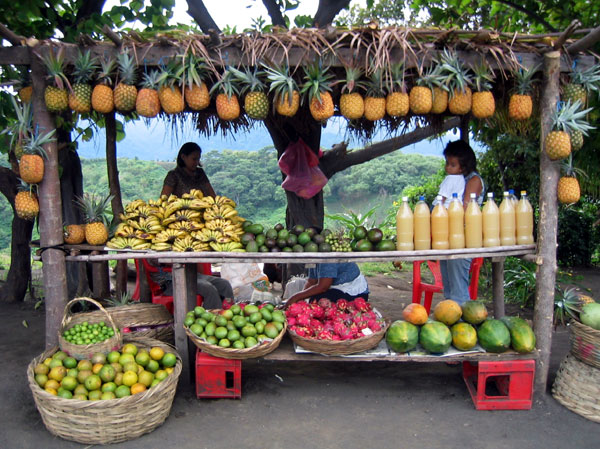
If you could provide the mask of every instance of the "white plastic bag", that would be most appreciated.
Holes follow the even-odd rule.
[[[234,294],[235,302],[250,300],[254,289],[251,283],[261,280],[269,281],[267,277],[262,271],[260,266],[256,263],[223,263],[221,267],[221,277],[229,281],[232,287]]]
[[[289,299],[293,295],[298,292],[303,290],[307,281],[305,277],[293,276],[286,285],[284,293],[282,299],[285,300]]]

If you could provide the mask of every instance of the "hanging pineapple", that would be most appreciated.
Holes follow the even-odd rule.
[[[265,66],[265,69],[268,75],[267,77],[270,83],[269,92],[273,91],[275,95],[274,101],[276,110],[278,114],[288,117],[293,117],[296,113],[299,107],[300,99],[297,83],[289,73],[289,69],[287,65],[283,65],[285,66],[273,68]]]
[[[323,68],[320,61],[312,64],[304,68],[306,82],[304,84],[301,91],[303,95],[307,94],[309,102],[309,109],[313,118],[317,121],[324,122],[333,115],[334,111],[333,101],[331,95],[330,79],[332,75],[327,73],[328,68]]]
[[[449,92],[448,108],[451,114],[458,115],[464,115],[470,112],[472,105],[472,92],[470,87],[471,79],[467,69],[463,65],[455,52],[444,50],[441,59],[441,69],[446,77],[445,84],[447,85]]]
[[[389,92],[386,98],[386,111],[389,116],[394,117],[399,117],[406,116],[409,111],[409,97],[406,91],[404,64],[402,61],[393,65],[391,69],[391,78],[388,83],[389,87]]]
[[[593,109],[580,110],[581,106],[581,102],[577,101],[573,104],[569,102],[563,105],[557,104],[557,108],[552,115],[552,130],[547,135],[544,142],[544,147],[548,157],[552,160],[564,159],[571,154],[571,141],[569,133],[575,130],[580,131],[587,136],[587,130],[594,129],[585,120],[585,115]]]
[[[436,60],[432,61],[433,66],[428,69],[425,73],[424,78],[429,81],[432,94],[432,105],[430,113],[435,114],[441,114],[445,112],[448,106],[448,88],[445,82],[445,74],[443,73],[442,64]]]
[[[350,120],[355,120],[361,118],[364,113],[364,100],[362,95],[357,91],[364,88],[364,82],[359,81],[362,75],[362,71],[360,68],[346,67],[346,81],[341,90],[340,105],[340,114]]]
[[[532,115],[533,103],[531,95],[532,90],[533,76],[540,66],[538,66],[528,69],[518,69],[513,73],[515,78],[516,85],[515,87],[516,93],[514,93],[510,96],[508,110],[510,118],[514,120],[526,120]]]
[[[584,108],[588,103],[588,95],[594,91],[598,92],[600,89],[600,64],[589,67],[588,69],[582,70],[576,67],[573,70],[570,75],[570,82],[564,85],[562,89],[562,100],[574,103],[579,100]]]
[[[44,93],[46,108],[49,112],[58,113],[67,110],[68,106],[68,96],[65,86],[69,86],[69,82],[64,73],[64,64],[63,47],[61,47],[55,55],[52,49],[49,49],[47,56],[43,58],[48,74],[47,78],[51,80],[52,84],[47,86]]]
[[[137,89],[135,85],[136,79],[136,67],[135,62],[126,50],[121,53],[117,56],[118,74],[119,81],[114,89],[113,93],[115,108],[120,112],[128,112],[134,110],[136,105]]]
[[[32,126],[33,114],[31,102],[25,103],[19,103],[15,100],[14,96],[10,96],[15,113],[16,119],[7,129],[0,134],[8,133],[10,136],[10,146],[16,158],[20,159],[24,152],[24,148],[27,138],[32,132]]]
[[[184,101],[181,90],[179,86],[183,72],[183,66],[177,63],[177,62],[174,58],[166,67],[162,69],[159,79],[159,88],[158,93],[161,106],[164,111],[168,114],[174,114],[181,113],[184,109]]]
[[[112,198],[110,195],[104,198],[100,198],[94,195],[85,194],[81,197],[77,197],[75,201],[82,211],[86,222],[85,229],[85,239],[88,244],[96,246],[104,244],[108,239],[108,230],[106,224],[106,212],[109,204]]]
[[[101,69],[97,76],[97,83],[92,92],[91,103],[94,110],[100,113],[106,114],[112,112],[114,109],[114,102],[113,91],[111,87],[112,83],[112,77],[115,66],[115,61],[111,57],[100,59]]]
[[[386,108],[386,96],[383,84],[382,73],[382,69],[375,69],[371,74],[367,83],[367,89],[364,103],[365,109],[364,116],[367,120],[372,121],[380,120],[385,116]]]
[[[69,107],[73,110],[80,113],[89,113],[91,110],[91,103],[92,89],[90,82],[92,76],[97,67],[96,59],[91,57],[91,53],[88,49],[87,51],[78,53],[74,63],[73,73],[74,83],[68,97],[69,99]]]
[[[27,139],[24,148],[24,152],[19,161],[19,174],[21,179],[28,184],[36,184],[42,181],[44,174],[44,158],[46,158],[46,152],[42,146],[54,140],[53,136],[56,130],[53,130],[48,133],[42,134],[36,132]]]
[[[481,63],[476,65],[473,67],[475,91],[472,97],[472,113],[475,118],[482,119],[490,117],[495,113],[495,101],[491,91],[493,79],[494,78],[493,74],[489,69],[487,65],[482,61]]]
[[[237,119],[240,114],[240,107],[238,97],[239,91],[235,81],[233,72],[226,68],[220,80],[213,85],[210,91],[211,95],[214,91],[218,91],[216,99],[216,106],[217,114],[220,119],[228,121]]]
[[[431,75],[431,71],[427,71],[423,76],[419,76],[414,85],[411,89],[409,95],[409,103],[410,109],[413,114],[428,114],[431,112],[433,105],[433,92],[432,87],[433,79]]]
[[[63,235],[64,243],[69,244],[75,245],[80,244],[85,240],[85,230],[83,225],[77,224],[72,224],[63,226]]]
[[[564,175],[559,180],[557,188],[557,194],[559,202],[563,204],[573,204],[579,201],[580,197],[580,186],[577,177],[577,172],[584,174],[581,171],[573,167],[572,155],[570,153],[568,161],[563,163],[561,168],[563,169]]]
[[[18,91],[18,95],[20,99],[23,103],[30,103],[33,92],[33,89],[31,85],[30,73],[28,68],[24,67],[20,72],[20,86]]]
[[[185,59],[184,66],[184,70],[182,76],[183,96],[186,103],[192,110],[198,111],[204,109],[210,105],[210,95],[205,81],[207,69],[204,59],[191,54]]]
[[[15,211],[18,217],[25,220],[32,221],[39,215],[39,204],[37,196],[32,190],[32,187],[23,182],[22,182],[14,199],[14,205]]]
[[[142,88],[138,91],[136,99],[136,112],[141,116],[149,118],[152,118],[157,116],[161,109],[159,97],[157,89],[160,73],[156,70],[151,70],[143,74]]]
[[[230,67],[230,70],[242,86],[241,94],[245,93],[244,104],[244,109],[247,115],[252,118],[258,120],[263,120],[267,117],[269,104],[267,96],[265,92],[265,85],[261,78],[266,73],[255,67],[252,71],[248,68],[243,72],[234,68]]]

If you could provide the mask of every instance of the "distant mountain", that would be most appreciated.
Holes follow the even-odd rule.
[[[135,158],[146,160],[174,161],[181,145],[188,141],[195,141],[206,151],[216,150],[221,151],[226,149],[255,151],[267,147],[274,146],[266,128],[260,124],[256,124],[253,129],[234,136],[226,136],[218,135],[206,137],[198,133],[191,122],[185,125],[183,129],[174,129],[161,120],[154,120],[149,128],[141,121],[125,123],[126,138],[117,144],[118,157]],[[340,118],[332,118],[322,132],[321,147],[328,150],[335,144],[345,140],[349,141],[349,148],[362,148],[371,142],[360,142],[355,138],[347,134],[345,130],[345,120]],[[429,141],[425,140],[402,149],[403,153],[413,153],[431,156],[442,156],[443,149],[447,142],[459,137],[448,133],[442,138]],[[81,157],[88,158],[105,158],[104,135],[102,131],[90,142],[80,142],[78,151]],[[372,143],[384,140],[389,137],[384,132],[380,132],[373,138]]]

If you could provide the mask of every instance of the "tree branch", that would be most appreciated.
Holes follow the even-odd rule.
[[[313,23],[315,27],[323,28],[330,24],[338,13],[349,6],[350,0],[319,0],[319,5],[316,13],[313,19]]]
[[[263,0],[263,3],[267,10],[272,22],[272,25],[287,28],[285,21],[278,4],[277,4],[276,0]]]
[[[414,143],[418,142],[439,132],[445,132],[453,128],[460,126],[460,118],[454,117],[444,121],[441,130],[430,126],[419,128],[409,133],[372,145],[361,150],[358,150],[347,153],[345,144],[338,144],[331,150],[325,152],[320,162],[320,167],[326,176],[330,178],[336,173],[354,165],[358,165],[402,148]]]
[[[570,24],[567,28],[559,37],[555,42],[553,46],[554,50],[557,50],[561,48],[569,37],[573,34],[575,30],[581,26],[581,22],[575,18]]]
[[[97,13],[98,15],[102,14],[102,10],[106,1],[107,0],[88,0],[83,2],[77,12],[75,20],[75,23],[78,24],[88,19],[92,14]]]
[[[188,8],[188,13],[196,22],[204,33],[209,33],[209,30],[213,30],[218,32],[222,32],[218,26],[214,21],[212,17],[208,11],[202,0],[187,0]]]
[[[18,35],[13,32],[4,25],[0,23],[0,36],[8,41],[14,46],[18,46],[23,45],[24,41],[26,40],[25,37],[21,36]]]
[[[555,32],[559,30],[554,27],[541,16],[533,12],[528,10],[524,7],[518,4],[508,0],[498,0],[499,2],[519,11],[525,14],[526,16],[530,17],[544,26],[551,31]]]
[[[597,43],[600,39],[600,25],[591,31],[585,36],[567,47],[567,51],[570,55],[576,53],[586,50]]]

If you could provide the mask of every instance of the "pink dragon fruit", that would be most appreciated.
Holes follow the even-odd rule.
[[[288,308],[286,315],[288,316],[295,317],[302,313],[303,308],[301,304],[303,303],[299,302],[298,302],[293,304]]]
[[[320,340],[332,340],[333,334],[330,332],[323,330],[317,334],[316,338]]]
[[[310,322],[310,327],[313,331],[316,334],[320,332],[323,328],[322,322],[318,320],[314,319],[311,319]]]
[[[335,308],[332,307],[325,310],[325,318],[328,320],[334,320],[336,317],[338,312],[336,308]]]
[[[333,332],[334,330],[334,326],[333,321],[329,320],[328,320],[323,323],[323,329],[324,331]]]
[[[312,305],[311,303],[311,314],[313,318],[320,319],[324,318],[325,314],[324,309],[320,306],[317,304],[313,303]]]
[[[374,320],[369,320],[367,323],[369,328],[373,331],[376,332],[380,330],[381,330],[381,325],[378,321]]]
[[[292,316],[288,317],[287,318],[287,322],[289,326],[293,326],[296,325],[297,321],[296,317],[290,317]]]
[[[370,305],[366,302],[364,298],[360,297],[358,298],[357,298],[353,301],[356,308],[357,309],[362,312],[366,312],[370,310]]]
[[[348,304],[347,300],[343,299],[340,299],[336,301],[337,308],[342,311],[346,310],[348,305]]]
[[[303,326],[301,327],[306,327],[310,326],[310,315],[303,313],[299,315],[298,314],[297,319],[298,325]]]
[[[318,304],[321,308],[326,309],[332,306],[332,302],[327,298],[322,298],[318,300]]]
[[[351,338],[351,333],[350,329],[343,324],[338,322],[338,323],[334,324],[334,332],[338,335],[339,335],[342,340],[346,340]]]
[[[339,335],[335,334],[333,334],[332,339],[332,341],[341,341],[341,337]]]

